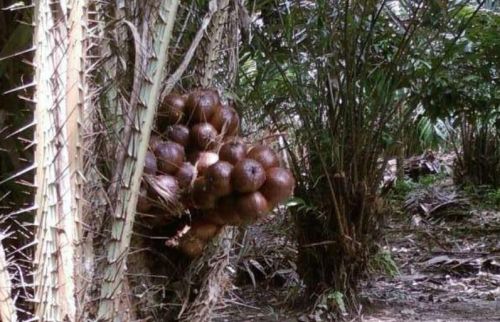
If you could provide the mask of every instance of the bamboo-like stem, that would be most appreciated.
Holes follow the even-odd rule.
[[[82,169],[80,142],[79,116],[83,99],[83,48],[82,44],[84,35],[82,20],[84,15],[85,0],[74,0],[69,8],[65,2],[52,2],[45,0],[35,1],[35,30],[34,41],[37,48],[34,61],[36,70],[35,77],[37,86],[34,98],[36,103],[35,116],[36,128],[35,135],[36,149],[34,162],[36,166],[35,184],[37,188],[35,199],[36,212],[35,217],[36,239],[34,283],[35,289],[35,316],[41,321],[75,321],[77,308],[76,297],[76,270],[78,266],[76,262],[79,237],[77,224],[80,218],[81,204],[79,191]]]
[[[217,9],[217,0],[211,0],[208,6],[209,10],[203,19],[200,27],[197,32],[186,53],[181,63],[174,73],[168,78],[165,84],[161,97],[165,96],[172,90],[175,85],[180,79],[183,74],[189,65],[200,43],[204,36],[211,21],[213,15]]]
[[[203,49],[205,53],[203,70],[203,74],[200,80],[200,85],[203,87],[208,87],[212,85],[213,77],[217,67],[216,65],[221,54],[220,51],[220,47],[223,41],[223,34],[228,17],[229,0],[217,0],[217,10],[214,14],[209,31],[208,43]]]
[[[82,263],[82,253],[80,245],[82,233],[82,203],[83,163],[81,129],[83,104],[86,94],[85,69],[84,65],[85,59],[84,43],[86,36],[84,27],[86,26],[86,0],[71,0],[68,24],[69,33],[68,35],[66,101],[66,111],[67,119],[65,123],[67,139],[68,163],[70,174],[69,179],[70,183],[71,199],[67,202],[69,212],[63,212],[67,214],[62,219],[64,230],[60,236],[61,258],[65,276],[61,276],[61,280],[69,281],[67,293],[69,306],[67,312],[71,315],[70,320],[76,321],[79,314],[78,310],[81,309],[81,303],[77,303],[76,298],[79,286],[83,284],[78,281],[79,272],[84,269]]]
[[[18,321],[17,317],[17,313],[14,302],[11,296],[11,279],[8,270],[7,271],[8,264],[3,246],[0,240],[0,317],[1,321],[6,321],[13,322]]]
[[[145,72],[145,79],[141,79],[141,84],[139,96],[139,100],[146,108],[137,109],[136,117],[138,121],[137,128],[132,132],[131,139],[127,147],[128,151],[125,162],[124,168],[118,188],[118,194],[112,220],[111,237],[106,249],[107,261],[102,286],[97,320],[104,321],[119,320],[116,313],[124,279],[126,259],[128,254],[135,215],[137,201],[147,148],[160,93],[160,87],[165,75],[165,69],[169,44],[171,38],[179,1],[175,0],[163,0],[159,6],[157,19],[153,29],[153,58],[148,63]]]

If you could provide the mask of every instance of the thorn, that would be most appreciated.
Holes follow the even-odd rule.
[[[32,126],[36,125],[36,121],[34,121],[30,123],[6,136],[5,139],[7,139],[17,134],[22,132],[27,129],[31,128]]]
[[[7,91],[2,94],[4,95],[9,94],[17,91],[32,87],[36,86],[36,82],[31,82],[31,83],[24,85],[18,87]]]
[[[2,61],[20,55],[36,50],[36,47],[34,46],[30,48],[13,54],[2,57],[0,57],[0,61]]]

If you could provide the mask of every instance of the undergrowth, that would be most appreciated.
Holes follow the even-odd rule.
[[[381,274],[386,275],[393,278],[399,275],[399,269],[397,265],[392,256],[391,252],[387,249],[381,248],[376,255],[372,257],[368,265],[370,273]]]
[[[443,172],[443,173],[424,175],[419,177],[418,181],[415,181],[407,177],[402,181],[397,181],[394,187],[388,197],[389,200],[394,201],[403,201],[409,192],[419,189],[427,188],[447,178],[449,175]]]
[[[496,188],[486,185],[477,186],[469,185],[464,185],[463,190],[466,194],[476,206],[482,209],[489,208],[500,209],[500,188]]]

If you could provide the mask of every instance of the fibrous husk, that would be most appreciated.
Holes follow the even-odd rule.
[[[180,195],[180,189],[177,181],[174,176],[166,175],[159,175],[155,176],[145,176],[145,179],[150,188],[149,190],[150,194],[157,196],[156,201],[164,208],[171,212],[173,216],[178,216],[182,214],[184,207],[181,202]]]

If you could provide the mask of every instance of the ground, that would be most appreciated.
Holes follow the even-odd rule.
[[[363,283],[361,295],[362,307],[358,315],[347,320],[367,321],[500,321],[500,211],[491,207],[484,207],[456,188],[448,176],[424,185],[416,185],[404,198],[406,207],[392,213],[385,226],[385,238],[381,241],[382,251],[369,279]],[[267,232],[257,227],[253,234],[260,238],[251,240],[257,250],[242,257],[241,274],[240,283],[229,295],[217,321],[327,321],[321,305],[310,311],[293,306],[292,300],[300,296],[300,283],[293,269],[294,246],[280,239],[278,247],[270,246],[274,243],[261,237]],[[276,271],[281,278],[276,282]],[[258,287],[252,285],[253,279]],[[259,249],[266,254],[259,253]]]

